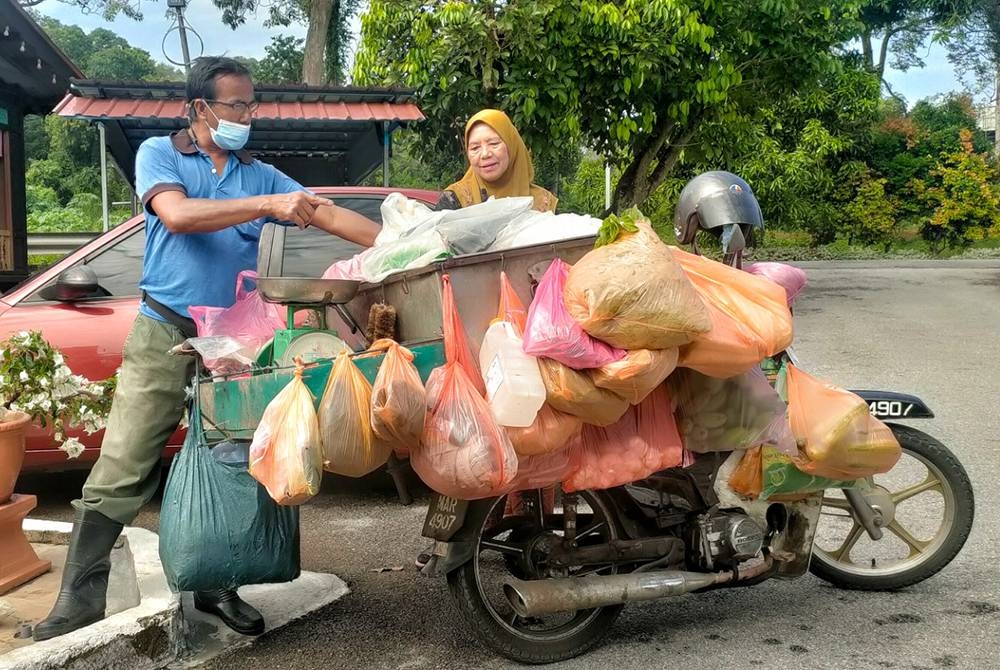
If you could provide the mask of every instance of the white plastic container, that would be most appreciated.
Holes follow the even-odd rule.
[[[533,423],[546,398],[545,388],[536,359],[522,351],[522,339],[517,335],[509,322],[499,321],[492,324],[485,333],[480,351],[480,367],[484,380],[489,404],[495,418],[500,425],[514,427],[528,427]]]

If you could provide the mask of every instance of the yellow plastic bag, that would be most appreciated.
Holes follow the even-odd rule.
[[[809,474],[840,480],[860,478],[887,472],[896,464],[901,454],[900,445],[888,427],[870,414],[866,402],[856,394],[817,379],[789,364],[787,368],[787,382],[789,421],[798,446],[799,456],[794,460],[798,469]]]
[[[599,426],[608,426],[618,421],[625,414],[630,402],[611,391],[597,387],[587,373],[574,370],[554,360],[541,358],[538,363],[546,390],[546,402],[553,408],[561,412],[578,417],[586,423]]]
[[[300,505],[318,493],[322,477],[322,447],[313,396],[301,378],[304,369],[297,365],[292,381],[273,398],[266,408],[255,431],[249,451],[249,473],[265,487],[272,499],[280,505]]]
[[[323,468],[329,472],[354,477],[364,476],[386,463],[392,450],[392,445],[376,436],[371,424],[372,387],[346,351],[342,351],[337,357],[331,371],[318,411],[319,425],[323,448]]]
[[[379,340],[372,344],[372,349],[386,348],[386,353],[378,372],[372,390],[371,421],[374,432],[377,437],[391,444],[398,453],[404,454],[419,447],[426,415],[426,391],[413,361],[413,353],[391,340]]]
[[[613,362],[591,371],[591,376],[596,386],[607,389],[626,399],[633,405],[638,404],[668,377],[677,366],[678,356],[677,347],[660,350],[640,349],[629,351],[624,359]]]
[[[623,235],[610,244],[591,250],[571,268],[564,291],[565,305],[573,318],[592,336],[621,349],[664,349],[688,343],[697,333],[709,331],[711,324],[707,309],[669,248],[660,240],[645,218],[628,219],[639,231]]]

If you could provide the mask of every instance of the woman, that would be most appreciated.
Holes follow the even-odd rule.
[[[552,193],[532,183],[534,170],[529,152],[521,136],[505,113],[495,109],[485,109],[468,119],[465,130],[465,150],[469,166],[463,178],[447,187],[437,205],[437,209],[456,209],[483,202],[490,197],[532,196],[533,208],[539,211],[554,211],[558,200]]]

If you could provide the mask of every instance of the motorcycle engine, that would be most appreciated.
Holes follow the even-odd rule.
[[[705,570],[727,569],[735,567],[739,562],[755,557],[763,546],[765,530],[761,525],[741,511],[721,511],[699,516],[689,527],[688,545],[689,561],[693,566]]]

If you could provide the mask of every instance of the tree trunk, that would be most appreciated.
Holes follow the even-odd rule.
[[[863,33],[861,38],[862,42],[862,50],[864,63],[870,71],[875,71],[871,36],[871,32],[866,29]]]
[[[319,86],[326,84],[326,70],[324,60],[326,50],[328,30],[333,13],[333,6],[340,0],[313,0],[310,4],[308,14],[308,26],[304,49],[302,78],[304,83],[308,85]]]

